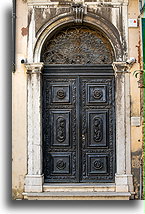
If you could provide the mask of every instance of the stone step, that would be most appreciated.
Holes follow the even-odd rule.
[[[115,192],[116,190],[115,185],[113,184],[94,184],[96,185],[92,184],[77,184],[79,185],[75,184],[54,184],[52,185],[48,184],[44,184],[43,187],[43,191],[46,192]]]
[[[129,200],[131,195],[131,193],[117,192],[88,192],[84,191],[76,192],[63,192],[59,191],[59,192],[54,191],[56,192],[51,192],[33,193],[23,193],[24,197],[24,199],[29,200]]]

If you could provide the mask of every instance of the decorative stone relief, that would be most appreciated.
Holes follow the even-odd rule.
[[[129,65],[125,62],[113,62],[113,64],[112,65],[115,72],[128,72],[129,68]]]
[[[29,63],[31,64],[28,63],[26,64],[25,65],[25,66],[27,70],[27,74],[34,74],[41,73],[41,71],[43,68],[44,63]]]
[[[79,3],[74,3],[72,6],[72,10],[74,15],[74,19],[75,23],[82,23],[83,22],[84,10],[85,10],[83,5]]]

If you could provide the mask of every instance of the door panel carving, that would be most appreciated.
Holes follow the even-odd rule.
[[[94,116],[93,123],[93,130],[94,134],[93,132],[93,138],[95,142],[100,142],[102,140],[103,136],[103,122],[102,118],[101,118],[97,116],[95,118]]]
[[[94,103],[98,104],[105,103],[107,102],[107,87],[104,85],[91,84],[87,84],[87,96],[88,104],[96,104]]]
[[[51,170],[51,176],[54,176],[52,175],[57,176],[57,175],[59,176],[61,174],[71,175],[71,166],[70,168],[71,162],[71,153],[66,153],[68,154],[62,153],[51,153],[51,162],[50,160],[51,166],[50,164]]]
[[[55,103],[69,103],[70,101],[70,90],[69,85],[54,85],[56,84],[52,85],[51,92],[52,90],[52,97],[51,95],[52,99],[52,102]]]
[[[70,119],[71,111],[65,111],[61,110],[57,111],[58,110],[52,111],[50,109],[50,116],[51,122],[50,120],[51,136],[51,140],[52,146],[69,146],[70,144]]]
[[[87,158],[88,164],[87,162],[88,167],[87,172],[88,170],[88,176],[101,174],[106,174],[107,172],[107,168],[108,162],[107,164],[108,159],[107,161],[107,156],[103,155],[89,154],[87,154]]]
[[[56,121],[56,138],[57,142],[62,143],[65,141],[66,137],[66,120],[62,117],[58,117]]]
[[[88,132],[88,146],[97,147],[104,146],[102,147],[106,146],[108,133],[107,130],[107,122],[108,124],[107,117],[107,112],[106,110],[102,111],[96,110],[90,110],[86,112],[87,116]]]

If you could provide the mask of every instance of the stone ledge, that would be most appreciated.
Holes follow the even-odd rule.
[[[43,191],[46,192],[116,192],[116,188],[115,184],[108,184],[110,183],[106,184],[74,184],[70,183],[72,184],[44,184],[43,187]]]
[[[44,192],[40,193],[23,193],[24,197],[24,199],[31,200],[129,200],[131,196],[131,193],[115,192],[72,192]]]
[[[43,186],[48,186],[46,187],[50,186],[54,186],[52,187],[58,186],[59,187],[64,186],[62,187],[70,186],[81,187],[79,186],[85,187],[83,186],[91,187],[89,186],[98,187],[109,187],[107,186],[111,187],[110,186],[114,187],[115,185],[115,183],[44,183]]]

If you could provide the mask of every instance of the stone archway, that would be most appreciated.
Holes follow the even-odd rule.
[[[115,57],[115,61],[124,61],[126,57],[125,52],[123,53],[122,45],[121,36],[115,26],[107,20],[99,16],[93,14],[87,13],[88,14],[84,16],[83,23],[84,25],[88,25],[93,27],[94,28],[99,29],[99,31],[106,35],[106,37],[111,44],[114,52]],[[74,22],[74,17],[70,14],[64,15],[59,15],[47,23],[41,28],[37,34],[36,39],[35,46],[33,50],[30,51],[32,51],[30,59],[27,60],[35,62],[40,62],[41,54],[42,47],[47,38],[51,37],[51,35],[63,27],[68,26],[73,26],[77,25]]]
[[[117,166],[114,185],[114,190],[118,195],[121,191],[124,196],[130,197],[133,189],[131,170],[130,140],[130,101],[129,76],[127,64],[123,61],[127,55],[123,54],[119,33],[112,24],[100,17],[96,17],[92,14],[89,14],[84,17],[84,23],[92,25],[100,29],[102,29],[111,44],[114,51],[115,58],[113,64],[115,72],[116,78],[116,90],[115,94],[116,100],[116,155]],[[40,59],[42,47],[47,38],[54,32],[61,27],[66,25],[70,25],[70,23],[74,23],[74,18],[70,15],[59,16],[55,18],[50,22],[45,25],[38,33],[34,49],[32,50],[33,54],[30,54],[31,58],[34,63],[27,63],[26,65],[28,76],[28,173],[25,180],[25,192],[43,192],[43,188],[44,178],[42,172],[42,128],[41,124],[42,119],[41,112],[42,107],[41,104],[41,70],[43,67],[43,63],[40,63]]]
[[[111,46],[107,39],[99,30],[93,29],[85,25],[75,25],[66,27],[55,33],[54,37],[46,39],[41,52],[41,59],[45,64],[43,74],[43,123],[43,134],[44,174],[45,182],[72,182],[81,183],[114,182],[115,174],[115,134],[113,131],[115,128],[115,112],[114,81],[114,72],[111,65],[114,58],[114,54]]]

